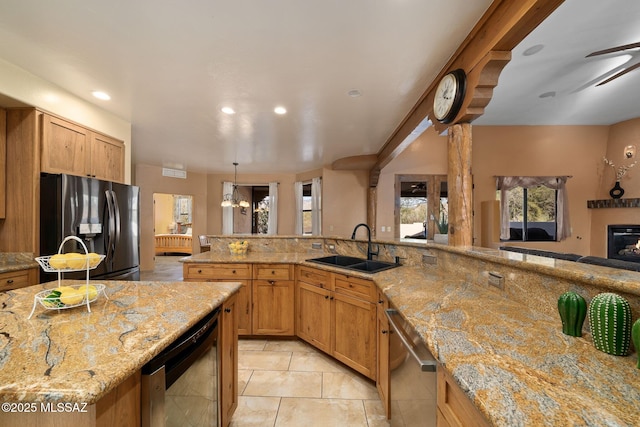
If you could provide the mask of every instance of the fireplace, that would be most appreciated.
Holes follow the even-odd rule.
[[[607,252],[607,257],[611,259],[616,259],[633,262],[640,263],[640,225],[608,225]]]

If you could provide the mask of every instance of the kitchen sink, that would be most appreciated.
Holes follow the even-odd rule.
[[[347,269],[360,271],[370,273],[375,273],[399,266],[401,264],[392,263],[388,262],[368,260],[360,258],[340,255],[334,255],[332,256],[327,256],[318,258],[308,259],[307,261],[339,267]]]

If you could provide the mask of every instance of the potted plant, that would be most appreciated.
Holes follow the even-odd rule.
[[[436,221],[437,231],[434,235],[434,242],[439,243],[448,244],[448,219],[445,215],[445,213],[442,209],[440,219]]]

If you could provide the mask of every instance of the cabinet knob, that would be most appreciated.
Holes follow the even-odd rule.
[[[275,275],[275,271],[273,269],[271,272],[272,275]]]
[[[11,284],[15,281],[12,279],[8,279],[7,282],[9,284]]]
[[[383,300],[379,300],[378,302],[379,304],[383,304]]]
[[[224,311],[225,313],[229,313],[231,312],[231,308],[225,308]]]
[[[197,272],[199,273],[197,274],[201,274],[202,272],[202,271],[200,268]]]
[[[389,332],[386,330],[382,330],[381,332],[382,334],[386,334]]]
[[[272,285],[275,285],[276,282],[272,280],[269,280],[268,283]]]
[[[232,270],[232,274],[236,274],[236,270]]]
[[[325,299],[329,299],[329,298],[328,294],[326,297],[325,295]]]
[[[331,295],[330,300],[333,300],[335,298],[332,296]]]

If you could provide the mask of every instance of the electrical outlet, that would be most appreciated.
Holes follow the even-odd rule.
[[[434,255],[427,254],[423,254],[422,257],[422,261],[424,264],[433,265],[437,265],[437,257]]]
[[[497,288],[504,290],[504,278],[501,274],[494,272],[488,272],[488,284]]]
[[[322,249],[322,243],[316,242],[312,242],[312,249]]]
[[[328,248],[330,251],[334,251],[335,249],[335,245],[331,244],[330,245],[329,243]]]

